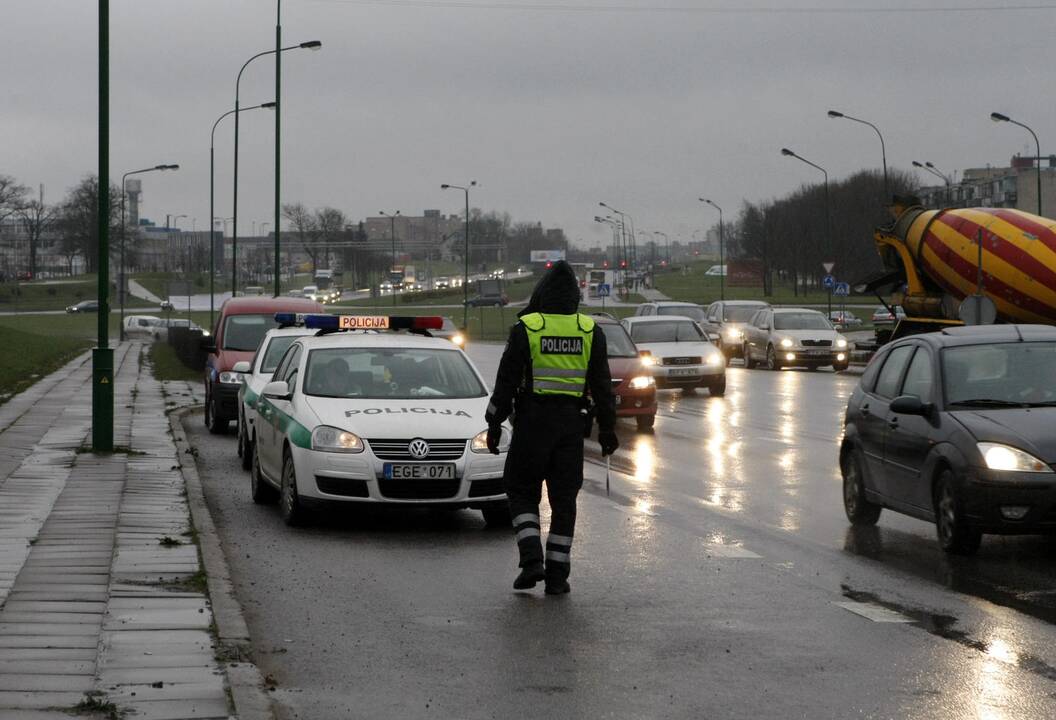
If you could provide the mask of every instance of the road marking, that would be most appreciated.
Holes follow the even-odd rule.
[[[856,614],[878,623],[914,623],[913,619],[895,611],[874,603],[849,601],[841,601],[834,604]]]
[[[762,556],[741,546],[737,545],[705,544],[705,552],[713,557],[720,558],[745,559],[760,559]]]

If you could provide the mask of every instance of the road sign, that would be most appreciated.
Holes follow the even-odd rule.
[[[996,319],[996,306],[989,297],[978,295],[972,295],[965,298],[959,307],[958,316],[967,325],[980,325],[993,324]]]
[[[837,282],[834,286],[833,293],[835,296],[844,297],[849,296],[850,288],[849,283],[843,282]]]
[[[606,283],[602,283],[597,286],[597,297],[611,297],[611,286]]]
[[[831,274],[835,264],[834,262],[825,262],[821,264],[827,274]]]
[[[836,285],[836,280],[834,276],[828,273],[823,279],[822,284],[826,289],[832,290]]]

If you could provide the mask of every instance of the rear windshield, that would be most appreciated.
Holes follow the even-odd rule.
[[[774,313],[774,327],[778,330],[831,330],[833,326],[819,313]]]
[[[673,321],[659,322],[640,322],[631,324],[631,339],[636,343],[681,342],[698,342],[706,339],[695,323],[691,321]]]
[[[237,351],[256,351],[268,330],[275,328],[277,325],[274,319],[274,315],[254,314],[228,316],[224,324],[223,341],[223,349]]]
[[[599,323],[606,337],[607,351],[608,357],[636,357],[638,353],[636,348],[630,337],[624,329],[620,325],[608,323]]]
[[[735,323],[748,323],[754,314],[765,306],[761,305],[727,305],[724,309],[724,321]]]
[[[697,321],[703,321],[705,316],[704,310],[698,306],[692,305],[681,305],[677,306],[660,306],[657,311],[657,315],[664,315],[671,316],[676,315],[690,318]]]

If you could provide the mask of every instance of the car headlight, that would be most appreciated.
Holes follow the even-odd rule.
[[[311,446],[313,450],[327,452],[354,453],[361,453],[364,448],[364,443],[357,435],[334,427],[326,426],[318,426],[312,431]]]
[[[487,438],[488,430],[485,429],[472,438],[470,448],[472,452],[479,454],[484,454],[489,453],[487,446]],[[503,426],[499,444],[499,449],[500,453],[507,452],[509,448],[511,436],[509,431]]]
[[[780,342],[781,348],[792,348],[795,344],[793,340],[789,338],[783,338]]]
[[[646,389],[655,385],[655,379],[651,376],[636,376],[630,380],[629,385],[631,389],[640,390]]]
[[[203,337],[209,337],[211,333],[207,330],[202,330],[202,333]]]
[[[841,349],[845,349],[848,345],[847,340],[843,338],[836,339],[836,347]]]
[[[1054,472],[1048,465],[1032,455],[1019,449],[999,443],[979,442],[977,446],[987,467],[992,470],[1018,472],[1051,473]]]
[[[226,384],[242,384],[244,377],[243,373],[238,373],[227,371],[219,373],[219,382]]]
[[[743,332],[736,328],[730,328],[726,330],[726,334],[727,338],[733,341],[740,340],[743,336]]]
[[[650,354],[640,355],[640,360],[643,366],[653,366],[657,364],[657,359],[652,355]]]
[[[465,337],[461,333],[457,333],[451,337],[451,341],[456,345],[461,347],[465,345]]]
[[[709,353],[706,358],[705,361],[707,365],[719,365],[723,363],[723,358],[721,353]]]

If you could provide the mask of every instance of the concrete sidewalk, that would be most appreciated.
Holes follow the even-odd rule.
[[[110,717],[125,709],[132,717],[153,719],[226,718],[234,715],[212,628],[214,619],[188,509],[187,492],[166,410],[194,398],[180,391],[178,400],[151,375],[145,344],[124,343],[115,350],[115,453],[99,456],[85,451],[90,438],[91,367],[87,353],[0,407],[0,717],[6,720],[67,718],[76,707],[90,717]]]

